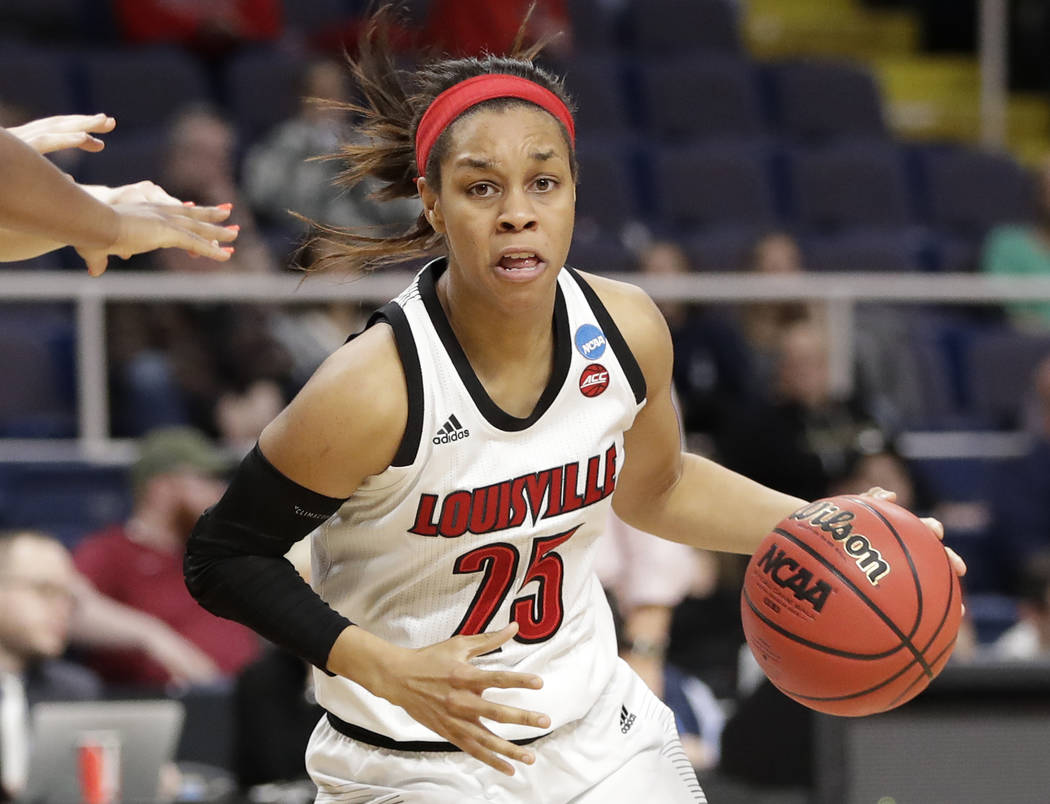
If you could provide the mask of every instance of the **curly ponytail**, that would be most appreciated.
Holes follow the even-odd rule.
[[[435,189],[441,186],[440,164],[449,147],[449,128],[436,140],[425,165],[415,165],[415,132],[426,109],[439,94],[462,81],[484,74],[507,74],[529,79],[557,95],[571,111],[573,105],[560,79],[532,63],[549,39],[523,49],[525,18],[510,56],[431,60],[410,73],[398,68],[390,42],[391,6],[385,5],[373,14],[360,38],[357,58],[347,58],[362,101],[337,105],[360,119],[361,142],[345,143],[338,152],[325,158],[340,159],[346,164],[336,182],[347,189],[371,177],[380,185],[371,196],[378,201],[417,197],[416,178],[422,174]],[[409,229],[399,234],[369,235],[357,230],[330,226],[309,220],[321,233],[309,243],[323,246],[310,271],[320,271],[337,264],[353,273],[439,254],[444,241],[421,213]],[[464,114],[487,108],[502,108],[527,102],[511,98],[501,98],[480,103]],[[568,132],[558,123],[569,147],[573,177],[576,173],[575,155]]]

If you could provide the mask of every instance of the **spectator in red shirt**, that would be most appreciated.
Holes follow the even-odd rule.
[[[123,34],[128,41],[136,43],[153,43],[162,42],[188,45],[206,53],[225,51],[239,42],[272,41],[278,39],[284,27],[280,0],[152,0],[116,0],[114,9]]]
[[[483,53],[509,53],[523,20],[534,0],[505,0],[495,3],[490,0],[432,0],[424,32],[424,42],[452,56],[479,56]],[[571,46],[570,24],[565,0],[537,0],[526,27],[527,41],[537,41],[557,33],[563,34],[546,49],[545,56],[566,56]]]
[[[218,500],[226,484],[219,478],[231,463],[204,435],[188,427],[155,430],[142,440],[140,456],[130,472],[135,504],[131,518],[123,526],[114,526],[85,538],[74,551],[75,565],[103,595],[158,618],[210,656],[223,676],[233,676],[258,655],[259,638],[245,627],[206,612],[190,596],[183,581],[182,558],[187,538],[203,510]],[[142,652],[124,650],[92,650],[87,661],[109,684],[162,687],[172,680],[166,669]]]

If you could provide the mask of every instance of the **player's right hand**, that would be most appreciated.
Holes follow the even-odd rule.
[[[95,133],[109,133],[116,125],[115,119],[101,113],[93,115],[64,115],[48,117],[35,120],[20,126],[10,127],[7,131],[25,142],[41,154],[72,148],[93,152],[102,151],[105,142],[91,135]]]
[[[535,758],[531,751],[499,737],[482,724],[481,718],[496,722],[548,728],[551,720],[544,714],[499,704],[484,699],[481,694],[488,688],[540,689],[543,682],[539,676],[508,671],[486,671],[473,666],[469,660],[494,650],[517,634],[517,624],[513,622],[499,632],[457,637],[424,648],[404,651],[383,668],[383,678],[376,692],[404,709],[416,720],[472,756],[504,774],[513,775],[514,769],[503,757],[532,765]]]

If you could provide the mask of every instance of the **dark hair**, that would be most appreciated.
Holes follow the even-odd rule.
[[[336,182],[347,189],[371,178],[380,185],[371,197],[380,202],[417,196],[416,177],[423,174],[430,186],[441,188],[440,164],[449,147],[449,125],[434,144],[425,166],[415,165],[415,132],[424,112],[438,95],[464,80],[484,74],[509,74],[530,80],[553,92],[572,112],[574,108],[561,79],[532,63],[549,39],[523,49],[525,18],[510,55],[428,60],[409,72],[399,67],[390,43],[392,9],[387,4],[371,15],[358,44],[358,55],[347,59],[361,99],[359,103],[334,104],[354,114],[359,121],[360,140],[344,144],[338,153],[326,157],[346,163]],[[352,271],[402,262],[435,253],[444,241],[421,213],[409,230],[397,234],[369,235],[357,230],[330,226],[309,220],[322,234],[312,241],[321,255],[310,268],[316,271],[337,263]],[[529,102],[512,98],[501,98],[483,102],[465,112],[459,119],[482,109],[500,109]],[[568,132],[558,122],[569,148],[573,178],[577,172],[575,155]]]

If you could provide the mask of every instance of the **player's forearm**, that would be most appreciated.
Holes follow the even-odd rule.
[[[6,130],[0,129],[0,158],[4,179],[0,184],[0,226],[47,240],[89,249],[104,249],[116,241],[120,231],[120,221],[115,211],[91,196],[64,175],[53,164]]]
[[[774,525],[787,515],[805,504],[804,500],[775,491],[702,457],[686,453],[683,457],[682,471],[677,479],[658,495],[639,501],[613,499],[617,513],[627,522],[635,527],[667,539],[704,549],[747,554],[752,553]]]
[[[334,643],[328,658],[327,668],[329,672],[353,680],[377,696],[382,694],[382,682],[385,676],[389,676],[396,661],[404,656],[408,649],[397,646],[354,624],[344,629]]]
[[[0,262],[7,262],[30,259],[61,248],[64,244],[38,236],[0,227]]]

